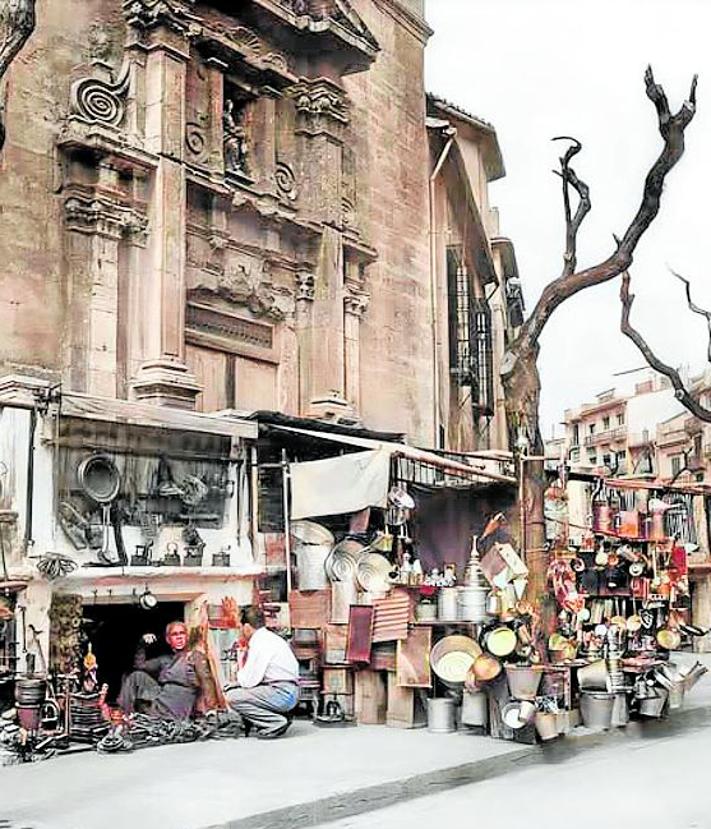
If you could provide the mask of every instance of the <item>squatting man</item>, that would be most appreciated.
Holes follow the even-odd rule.
[[[228,684],[224,690],[227,703],[242,718],[247,734],[254,728],[259,739],[271,739],[284,735],[291,723],[290,713],[298,702],[298,662],[286,641],[266,628],[262,611],[255,607],[248,607],[241,610],[241,636],[237,651],[238,670],[235,683]],[[182,720],[200,712],[215,710],[219,706],[217,690],[207,658],[200,650],[188,647],[188,631],[185,623],[176,621],[166,627],[165,638],[173,653],[151,659],[146,658],[145,648],[156,641],[156,635],[149,633],[143,636],[134,659],[134,671],[124,679],[118,701],[125,714],[137,712],[159,719]]]

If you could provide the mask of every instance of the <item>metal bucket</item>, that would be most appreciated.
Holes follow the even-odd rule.
[[[534,723],[537,733],[542,741],[548,741],[554,739],[558,736],[558,721],[557,714],[548,712],[538,711],[535,716]]]
[[[457,618],[463,621],[469,621],[475,623],[481,623],[485,621],[487,617],[486,610],[486,599],[488,592],[487,588],[483,587],[471,586],[473,587],[459,587],[457,600],[458,610]]]
[[[659,718],[663,715],[664,708],[668,698],[668,693],[665,689],[659,688],[655,688],[655,696],[640,700],[639,707],[639,714],[642,716]]]
[[[616,693],[613,706],[611,721],[611,727],[619,727],[626,726],[629,721],[629,710],[626,693]]]
[[[330,620],[332,624],[348,624],[349,618],[350,606],[358,603],[358,599],[357,588],[354,582],[332,582],[331,587],[332,596]]]
[[[29,708],[40,707],[44,702],[46,691],[46,680],[39,678],[33,678],[21,677],[15,681],[14,695],[17,708],[22,707]]]
[[[461,721],[463,725],[478,727],[486,727],[488,723],[488,700],[487,695],[483,692],[474,692],[465,690],[463,694],[461,714]]]
[[[584,690],[597,690],[604,691],[608,689],[610,677],[606,660],[602,659],[591,663],[578,669],[578,680],[580,688]]]
[[[430,698],[427,703],[427,726],[429,731],[435,733],[450,733],[456,730],[455,711],[455,704],[453,699],[447,698]]]
[[[415,608],[415,615],[416,621],[422,622],[423,621],[433,621],[437,619],[437,605],[430,603],[425,603],[419,602]]]
[[[439,589],[437,606],[438,608],[438,619],[448,621],[456,620],[458,617],[458,606],[457,602],[458,592],[458,588],[452,587],[444,587]]]
[[[510,692],[512,697],[519,700],[534,700],[542,679],[542,672],[530,667],[522,667],[514,665],[506,665],[505,668]]]
[[[325,561],[332,547],[328,544],[314,544],[296,540],[294,549],[297,561],[298,582],[299,590],[304,591],[313,591],[328,588],[328,580],[325,568]]]
[[[586,727],[597,730],[600,729],[609,729],[612,725],[613,710],[615,705],[616,694],[596,691],[581,691],[580,700],[580,706],[583,723]]]

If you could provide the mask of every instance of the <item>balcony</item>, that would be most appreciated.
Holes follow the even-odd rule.
[[[618,441],[625,441],[627,434],[626,427],[622,426],[592,434],[584,436],[584,446],[593,446],[602,443],[610,443]]]

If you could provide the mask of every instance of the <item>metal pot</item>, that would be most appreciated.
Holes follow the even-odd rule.
[[[441,587],[438,592],[437,605],[438,619],[446,621],[452,621],[458,619],[458,597],[459,589],[455,587]]]
[[[583,724],[587,727],[593,729],[608,729],[611,727],[616,694],[593,691],[581,691],[580,700],[580,707]]]
[[[462,700],[461,721],[463,725],[478,727],[486,727],[488,723],[488,699],[486,694],[481,691],[472,691],[468,689],[464,691]]]
[[[532,667],[528,667],[512,665],[506,665],[505,669],[511,696],[519,700],[534,700],[542,679],[542,672]]]
[[[578,680],[580,688],[584,690],[600,690],[604,691],[608,689],[610,678],[606,660],[602,659],[591,663],[578,669]]]
[[[534,723],[537,733],[542,741],[548,741],[554,739],[558,736],[558,728],[557,715],[554,713],[540,711],[535,714]]]
[[[650,696],[639,701],[639,714],[642,716],[660,718],[663,714],[668,698],[668,690],[661,688],[656,688],[654,696]]]
[[[497,657],[503,657],[511,654],[515,651],[517,644],[517,639],[516,634],[510,627],[504,626],[498,626],[486,633],[484,637],[484,644],[487,651]]]
[[[502,663],[492,655],[488,654],[481,654],[474,662],[468,676],[474,679],[475,683],[485,683],[494,680],[500,675],[503,668]]]
[[[681,642],[681,636],[679,631],[668,628],[662,628],[657,632],[656,639],[658,644],[665,650],[676,650],[679,646]]]
[[[449,698],[430,698],[427,702],[427,726],[429,731],[435,733],[450,733],[456,730],[455,709],[455,704],[453,699]]]

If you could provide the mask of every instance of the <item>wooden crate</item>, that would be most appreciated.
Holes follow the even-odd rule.
[[[387,678],[387,696],[386,725],[399,728],[416,728],[426,726],[427,721],[426,712],[421,696],[423,692],[418,689],[401,687],[397,685],[395,673],[388,673]]]
[[[326,625],[324,632],[324,660],[326,664],[340,664],[346,662],[346,653],[348,625]]]
[[[355,676],[355,715],[359,724],[384,724],[386,720],[387,698],[385,675],[380,672],[365,669],[357,672]]]
[[[294,628],[313,629],[320,629],[328,623],[330,612],[330,604],[331,594],[330,589],[309,592],[291,591],[289,598],[289,603],[291,623]]]
[[[330,694],[353,694],[354,685],[353,678],[353,671],[347,668],[334,668],[324,667],[323,672],[323,692]]]

